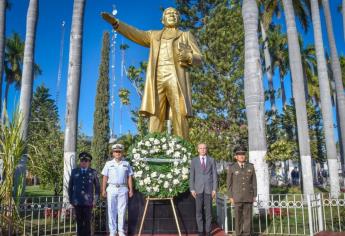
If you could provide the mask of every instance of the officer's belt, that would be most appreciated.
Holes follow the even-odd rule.
[[[122,187],[126,187],[129,185],[125,184],[119,184],[115,183],[117,184],[110,183],[109,185],[117,187],[117,188]]]

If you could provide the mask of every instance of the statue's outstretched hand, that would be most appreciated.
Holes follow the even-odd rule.
[[[114,27],[116,27],[118,24],[118,20],[111,14],[106,12],[102,12],[101,15],[103,19],[109,23]]]

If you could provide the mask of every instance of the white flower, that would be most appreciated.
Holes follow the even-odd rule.
[[[149,166],[145,166],[145,170],[149,171],[147,170],[149,170]]]
[[[138,146],[144,145],[143,144],[143,142],[141,140],[138,144]]]
[[[142,154],[144,155],[148,154],[148,151],[144,150],[142,150]]]
[[[144,185],[144,181],[142,180],[140,180],[139,183],[140,186],[143,186]]]
[[[177,144],[176,147],[178,149],[180,149],[182,146],[179,144]]]
[[[185,147],[183,147],[180,149],[184,152],[186,152],[187,151]]]
[[[173,177],[171,173],[169,173],[165,176],[169,179],[172,179]]]
[[[182,160],[184,162],[186,162],[188,157],[185,155],[183,155]]]
[[[172,192],[172,188],[169,188],[169,192]]]
[[[175,152],[173,156],[173,157],[178,158],[179,158],[181,154],[179,153],[181,152]]]
[[[166,154],[167,152],[167,155],[171,155],[174,151],[173,149],[168,149],[170,150],[167,150]]]
[[[154,192],[159,192],[159,186],[154,186],[153,189]]]
[[[166,138],[164,136],[161,140],[162,142],[166,142]]]
[[[159,177],[160,178],[165,178],[165,175],[164,174],[160,174]]]
[[[174,186],[175,185],[179,184],[179,180],[178,179],[174,179],[173,182]]]
[[[178,169],[174,169],[174,173],[177,175],[180,174],[180,170]]]
[[[134,159],[140,159],[140,154],[136,154],[138,153],[134,154],[133,158],[134,156]]]
[[[134,177],[138,178],[139,177],[140,179],[141,175],[142,177],[143,171],[138,171],[134,173]]]
[[[157,182],[159,184],[161,184],[163,181],[160,179],[158,179]]]
[[[184,167],[182,169],[182,174],[186,175],[186,174],[190,173],[189,172],[188,168]]]
[[[182,179],[184,180],[188,179],[188,175],[182,175]]]
[[[152,142],[154,141],[154,138],[149,138],[149,141]]]
[[[147,192],[151,192],[151,187],[148,187],[146,188]]]
[[[168,148],[167,144],[163,144],[162,147],[163,150],[166,150]]]
[[[166,180],[163,185],[164,188],[168,188],[169,186],[169,184]]]
[[[153,178],[157,177],[157,172],[152,172],[151,175],[152,179]]]
[[[145,146],[150,147],[151,145],[152,144],[148,141],[146,141],[145,144]]]
[[[155,153],[155,150],[154,149],[150,149],[149,152],[151,154]]]
[[[151,183],[151,179],[148,177],[144,179],[144,183],[146,184],[150,184]]]
[[[132,150],[133,155],[134,154],[138,151],[134,148]]]
[[[154,143],[156,145],[160,144],[160,142],[157,138],[156,140],[155,138]]]
[[[178,166],[179,163],[176,159],[173,164],[175,165],[173,166]]]

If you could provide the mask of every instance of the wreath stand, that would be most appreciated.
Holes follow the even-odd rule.
[[[175,206],[173,200],[173,198],[155,198],[147,197],[146,200],[145,206],[143,214],[141,221],[140,227],[139,231],[138,236],[141,236],[142,230],[146,216],[148,205],[150,201],[154,201],[165,200],[170,201],[170,202],[174,216],[174,217],[176,224],[178,232],[178,235],[181,236],[181,233],[179,223],[177,217]]]

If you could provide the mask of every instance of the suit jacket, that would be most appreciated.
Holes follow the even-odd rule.
[[[228,168],[227,179],[227,186],[229,197],[234,199],[234,202],[253,202],[253,198],[257,196],[257,186],[255,170],[253,164],[249,163],[245,163],[244,167],[240,168],[239,164],[237,162],[233,164]]]
[[[208,156],[206,158],[206,166],[205,170],[201,167],[200,156],[193,158],[191,162],[190,175],[189,183],[190,191],[194,191],[198,194],[205,192],[204,193],[210,194],[217,189],[217,175],[216,164],[213,158],[212,158]]]
[[[100,191],[100,186],[97,171],[93,169],[89,168],[87,169],[86,173],[82,174],[81,168],[76,168],[72,170],[69,183],[68,191],[70,203],[75,206],[91,206],[96,203],[99,197]]]
[[[141,107],[139,112],[143,115],[151,116],[152,115],[159,116],[159,105],[157,97],[156,84],[156,69],[157,65],[162,34],[164,30],[156,30],[142,31],[119,21],[117,31],[129,39],[145,47],[149,47],[150,49],[149,58],[147,68],[145,86]],[[184,32],[178,30],[174,38],[172,46],[173,46],[173,55],[176,72],[178,79],[178,87],[181,92],[183,101],[182,102],[183,105],[181,109],[182,114],[188,117],[192,117],[191,88],[188,70],[186,67],[181,66],[177,58],[179,50],[179,44],[181,43],[189,45],[192,51],[192,60],[190,65],[194,65],[201,64],[201,53],[193,36],[190,32]]]

